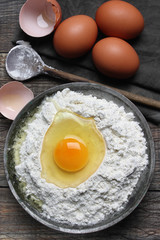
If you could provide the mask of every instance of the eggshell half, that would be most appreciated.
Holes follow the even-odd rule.
[[[49,34],[57,27],[61,20],[62,13],[61,12],[61,8],[57,1],[55,0],[27,0],[25,4],[22,7],[20,11],[19,18],[19,23],[22,30],[27,34],[33,37],[41,37],[45,36]]]
[[[30,101],[34,98],[34,95],[32,91],[19,82],[14,82],[14,81],[6,84],[0,88],[0,111],[2,115],[9,119],[14,120],[15,118],[23,107]]]

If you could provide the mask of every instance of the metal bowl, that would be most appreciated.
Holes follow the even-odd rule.
[[[96,84],[84,83],[70,83],[54,87],[44,92],[38,96],[26,105],[21,111],[12,124],[9,130],[6,140],[4,152],[4,162],[6,177],[10,188],[14,196],[22,207],[34,218],[41,223],[49,227],[63,232],[74,233],[86,233],[93,232],[105,229],[117,223],[123,219],[131,213],[138,205],[143,198],[149,187],[152,177],[154,171],[155,159],[154,145],[151,134],[150,129],[145,119],[141,113],[134,104],[121,94],[103,86],[103,87]],[[135,116],[135,120],[139,123],[144,133],[147,143],[147,151],[149,163],[145,169],[139,180],[135,189],[130,197],[128,202],[123,210],[111,216],[99,223],[91,226],[72,226],[65,224],[61,224],[57,223],[54,219],[49,220],[41,215],[40,211],[33,206],[28,203],[21,192],[19,191],[18,182],[16,177],[13,158],[11,149],[14,140],[15,134],[28,116],[29,116],[45,97],[54,94],[58,91],[65,88],[69,88],[74,91],[81,92],[86,95],[91,94],[99,98],[103,98],[107,100],[111,100],[120,106],[124,106],[126,112],[133,112]]]

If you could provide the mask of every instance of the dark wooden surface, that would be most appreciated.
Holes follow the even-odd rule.
[[[156,156],[156,164],[154,176],[148,192],[140,204],[133,213],[132,213],[125,219],[121,222],[110,228],[96,233],[84,235],[76,235],[64,234],[50,229],[44,226],[33,219],[26,213],[16,201],[9,190],[5,177],[3,163],[3,150],[6,136],[12,121],[6,119],[0,114],[0,239],[20,239],[27,240],[32,239],[36,240],[49,239],[80,239],[78,240],[89,239],[101,240],[105,239],[114,240],[124,240],[128,239],[135,240],[160,240],[160,128],[150,123],[149,122],[155,144]],[[18,13],[24,1],[20,0],[1,0],[0,3],[0,87],[11,80],[8,76],[5,70],[5,59],[7,53],[12,46],[11,39],[12,41],[18,22]],[[37,77],[36,79],[25,82],[25,85],[31,89],[34,92],[35,96],[45,90],[55,85],[59,84],[58,80],[44,77]]]

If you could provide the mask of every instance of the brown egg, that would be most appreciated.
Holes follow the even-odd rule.
[[[112,37],[108,37],[103,39],[96,43],[94,47],[93,46],[92,55],[93,61],[97,69],[103,74],[113,78],[124,79],[131,77],[138,70],[139,64],[139,58],[136,52],[130,44],[123,40],[119,38]]]
[[[96,40],[98,32],[97,24],[96,23],[91,17],[84,15],[77,15],[69,18],[65,20],[60,24],[55,32],[53,39],[54,48],[58,54],[66,58],[74,58],[79,57],[83,55],[89,51],[92,47]]]
[[[98,9],[96,13],[96,22],[101,31],[107,36],[118,37],[125,39],[131,39],[137,37],[142,31],[144,27],[144,20],[142,15],[138,9],[129,3],[122,1],[116,0],[114,1],[109,1],[102,4]]]

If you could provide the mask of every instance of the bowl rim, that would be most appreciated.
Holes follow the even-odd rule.
[[[5,143],[4,152],[4,166],[6,178],[10,189],[15,198],[25,211],[35,219],[39,222],[52,229],[67,233],[74,234],[82,234],[95,232],[106,229],[114,225],[119,222],[125,218],[137,207],[144,197],[148,189],[152,179],[154,173],[155,163],[155,156],[154,143],[151,131],[149,126],[146,120],[138,108],[127,98],[118,92],[112,89],[107,87],[101,86],[95,83],[85,83],[78,82],[74,83],[68,83],[55,86],[43,92],[37,96],[26,105],[20,112],[12,123],[8,132]],[[74,91],[83,92],[83,88],[87,87],[89,90],[93,89],[97,89],[111,95],[126,104],[134,114],[138,117],[140,124],[142,124],[145,130],[148,137],[148,145],[150,149],[150,160],[151,162],[149,170],[149,176],[144,186],[140,196],[137,199],[131,208],[130,208],[120,216],[110,222],[98,227],[90,226],[89,228],[79,229],[80,228],[70,229],[59,226],[56,226],[44,220],[36,214],[32,212],[24,201],[20,197],[17,193],[10,179],[9,173],[7,167],[7,163],[8,159],[7,155],[9,139],[17,123],[21,118],[22,115],[28,111],[33,104],[33,103],[37,103],[41,100],[48,95],[52,95],[59,91],[61,91],[65,88],[69,88]],[[78,88],[74,90],[72,88]]]

